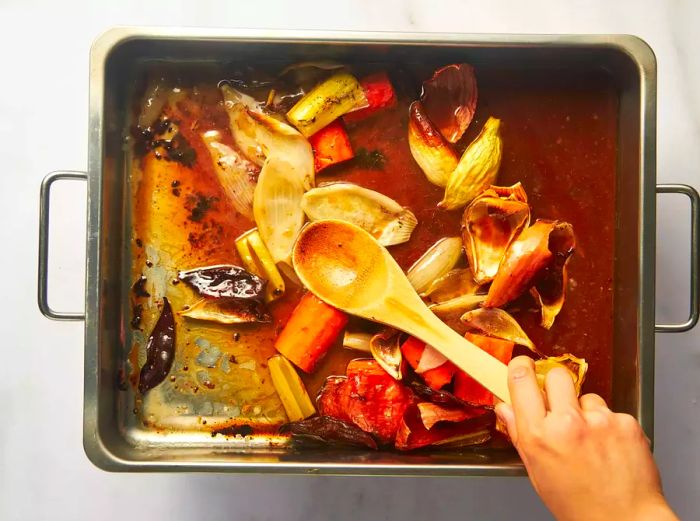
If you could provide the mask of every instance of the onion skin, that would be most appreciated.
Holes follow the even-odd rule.
[[[500,307],[521,295],[531,284],[535,276],[550,263],[553,257],[548,247],[548,239],[555,222],[538,220],[534,225],[526,229],[508,248],[490,288],[484,306],[488,307]]]
[[[509,246],[530,223],[530,209],[522,184],[518,183],[510,187],[491,187],[480,194],[466,207],[462,219],[462,237],[470,268],[477,284],[489,283],[495,277],[502,259]]]
[[[543,283],[543,275],[547,270],[558,266],[562,271],[575,248],[575,239],[573,233],[573,227],[568,223],[561,221],[537,220],[535,224],[524,230],[518,238],[508,248],[490,288],[484,307],[501,307],[519,296],[538,282],[542,284],[541,288],[545,289],[548,285]],[[565,289],[563,285],[557,285],[561,290]]]
[[[424,82],[421,100],[425,107],[426,115],[449,143],[456,143],[462,137],[472,120],[476,109],[478,94],[476,79],[473,66],[464,63],[448,65],[437,70],[431,79]]]

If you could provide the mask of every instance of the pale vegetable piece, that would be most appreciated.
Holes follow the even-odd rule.
[[[346,329],[343,339],[343,347],[347,349],[351,349],[367,353],[371,353],[370,341],[374,335],[370,333],[362,332],[354,332]]]
[[[453,299],[460,296],[474,294],[478,292],[480,286],[474,281],[470,268],[460,268],[451,270],[441,277],[433,281],[425,291],[420,296],[433,303],[438,303]]]
[[[181,310],[178,314],[193,320],[199,320],[219,323],[224,324],[236,324],[258,322],[271,322],[271,317],[268,311],[258,302],[251,302],[247,304],[240,302],[229,302],[203,298]]]
[[[463,135],[473,118],[476,108],[478,94],[476,80],[473,67],[467,63],[447,65],[437,70],[431,79],[423,82],[423,90],[420,98],[425,107],[426,115],[450,143],[456,143]]]
[[[354,109],[365,107],[368,103],[363,89],[357,79],[347,72],[337,72],[313,88],[298,101],[286,114],[288,121],[298,129],[304,136],[309,137],[342,115]]]
[[[267,248],[263,242],[258,231],[255,228],[246,232],[236,239],[235,244],[238,252],[247,269],[252,272],[268,281],[265,297],[266,302],[272,301],[282,296],[285,291],[285,285],[284,280]]]
[[[480,308],[467,312],[461,317],[461,321],[468,326],[471,330],[476,331],[486,336],[509,341],[519,345],[525,346],[537,354],[537,350],[534,344],[514,318],[504,310],[497,308]]]
[[[480,285],[489,282],[495,277],[502,259],[510,245],[530,223],[530,208],[527,202],[527,196],[521,184],[521,182],[509,187],[491,186],[475,198],[466,208],[462,220],[462,235],[467,256],[474,278]]]
[[[407,242],[417,224],[417,220],[414,214],[408,209],[403,207],[392,199],[378,192],[348,182],[339,182],[326,185],[310,190],[304,194],[301,205],[303,210],[311,221],[334,219],[348,222],[362,228],[372,235],[381,245],[390,246]]]
[[[315,408],[298,374],[291,363],[287,359],[280,355],[275,355],[268,360],[268,364],[272,381],[288,417],[291,422],[302,420],[316,414]]]
[[[449,360],[444,356],[427,343],[424,348],[417,366],[416,365],[415,371],[417,374],[421,374],[441,366]]]
[[[451,174],[457,166],[458,158],[450,145],[426,116],[421,102],[415,100],[409,108],[408,137],[409,148],[414,159],[423,171],[430,182],[439,187],[445,187]]]
[[[253,220],[253,196],[259,172],[259,168],[236,151],[227,145],[221,142],[221,134],[215,130],[211,130],[202,134],[202,138],[208,150],[212,160],[214,170],[221,186],[235,210],[249,219]]]
[[[502,156],[502,140],[500,134],[501,120],[490,116],[480,133],[464,152],[457,166],[450,176],[446,186],[443,200],[438,205],[441,209],[452,210],[457,209],[466,205],[488,186],[494,183],[499,170]]]
[[[221,88],[225,107],[229,116],[230,129],[237,146],[249,160],[262,168],[266,160],[272,157],[284,160],[287,164],[287,176],[300,180],[305,191],[314,186],[314,160],[311,146],[307,139],[291,126],[263,112],[252,98],[239,92],[226,84]]]
[[[398,381],[402,379],[401,367],[403,358],[400,346],[401,332],[392,328],[386,328],[373,336],[370,340],[370,352],[379,365],[391,376]]]
[[[253,207],[255,220],[260,235],[272,258],[275,263],[290,263],[292,248],[305,220],[302,204],[304,193],[304,185],[302,179],[290,174],[290,163],[276,156],[268,158],[262,168],[254,194],[254,203]]]
[[[577,394],[580,395],[582,386],[588,369],[588,365],[585,359],[579,358],[571,354],[566,354],[556,357],[549,357],[535,361],[535,370],[538,383],[541,389],[544,389],[544,383],[546,375],[549,371],[556,367],[563,367],[568,371],[572,378]]]
[[[448,237],[440,239],[429,248],[408,270],[406,274],[409,281],[416,291],[420,294],[424,292],[433,282],[447,274],[457,263],[462,255],[462,242],[460,238],[456,237]]]
[[[446,318],[451,315],[459,314],[460,316],[469,311],[474,309],[484,302],[487,296],[482,294],[467,294],[439,303],[428,306],[431,311],[440,318]]]

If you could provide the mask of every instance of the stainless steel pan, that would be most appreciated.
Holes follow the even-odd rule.
[[[88,172],[52,172],[42,182],[41,198],[38,302],[43,315],[56,320],[85,320],[84,447],[89,458],[100,468],[116,471],[208,471],[404,475],[522,475],[523,467],[514,451],[482,451],[405,454],[328,450],[294,452],[282,446],[225,440],[216,441],[206,436],[157,434],[140,427],[126,413],[128,406],[116,384],[124,342],[120,334],[124,295],[123,274],[128,273],[129,255],[126,238],[125,169],[121,137],[129,107],[129,74],[138,64],[152,60],[183,62],[221,62],[232,56],[253,62],[272,58],[292,60],[320,59],[390,61],[405,58],[455,60],[515,67],[604,68],[612,75],[620,95],[616,202],[615,318],[613,364],[613,409],[633,414],[641,422],[648,436],[653,436],[654,332],[680,332],[690,330],[698,320],[698,260],[700,224],[699,199],[696,190],[686,185],[656,185],[655,159],[656,131],[656,64],[653,52],[644,42],[632,36],[570,36],[354,33],[118,28],[106,33],[93,44],[90,61],[89,158]],[[85,313],[67,313],[50,309],[47,293],[48,231],[50,188],[58,180],[88,180],[87,268]],[[689,318],[683,323],[654,325],[656,193],[677,193],[689,196],[692,212],[691,304]]]

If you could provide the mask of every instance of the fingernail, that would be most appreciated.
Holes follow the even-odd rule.
[[[525,377],[527,373],[527,371],[526,367],[520,366],[515,368],[514,368],[512,372],[512,377],[515,379],[519,379]]]

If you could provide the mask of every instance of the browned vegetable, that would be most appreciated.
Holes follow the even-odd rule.
[[[140,370],[138,388],[140,393],[144,393],[161,383],[166,377],[171,369],[175,353],[175,325],[172,310],[167,298],[164,298],[161,314],[148,339],[146,347],[146,362]]]
[[[440,419],[436,418],[422,418],[427,411],[434,413],[435,409],[429,410],[424,408],[424,414],[421,414],[420,403],[409,407],[406,411],[398,430],[395,441],[395,447],[400,450],[410,450],[429,446],[462,447],[482,444],[490,439],[490,428],[494,421],[493,414],[482,409],[464,409],[464,415],[459,415],[459,417],[468,416],[465,420],[458,422],[449,421],[458,417],[453,413],[443,412]],[[431,424],[431,429],[426,428],[425,423]]]
[[[414,101],[409,108],[408,141],[411,153],[416,162],[424,172],[429,181],[437,186],[445,187],[450,176],[458,164],[458,158],[450,145],[435,127],[425,113],[423,106],[420,101]]]
[[[462,237],[469,264],[475,281],[480,284],[490,282],[495,276],[501,261],[508,247],[529,224],[530,216],[530,208],[527,202],[527,196],[521,184],[518,183],[510,187],[501,187],[493,186],[477,196],[465,210],[462,220]]]
[[[557,264],[563,269],[569,256],[574,252],[575,242],[572,226],[567,222],[543,220],[538,219],[535,224],[523,231],[516,241],[512,242],[506,253],[490,288],[484,307],[499,307],[513,300],[537,282],[538,278],[547,267]]]
[[[370,339],[370,352],[378,364],[391,376],[397,380],[401,380],[402,376],[401,368],[403,359],[401,349],[401,332],[392,328],[385,328]]]
[[[475,113],[478,93],[476,80],[473,67],[467,64],[452,64],[441,68],[436,71],[431,79],[424,82],[421,97],[427,116],[449,142],[456,143],[460,139],[471,122]]]
[[[249,300],[263,301],[264,297],[266,281],[240,267],[232,265],[219,265],[188,270],[179,272],[178,278],[191,286],[202,296],[220,299]]]
[[[357,447],[364,447],[376,450],[378,445],[372,436],[356,426],[340,419],[329,416],[317,416],[304,420],[285,424],[280,429],[280,433],[290,433],[293,441],[302,444],[311,444],[334,445]]]

